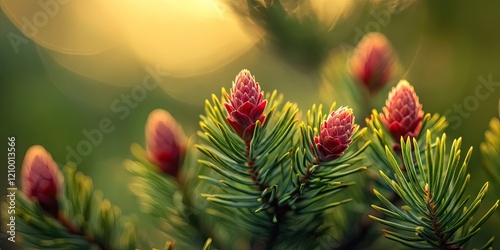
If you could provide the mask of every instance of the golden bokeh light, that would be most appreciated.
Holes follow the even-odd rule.
[[[55,0],[39,1],[17,0],[0,0],[2,8],[9,18],[25,35],[47,50],[61,66],[74,72],[96,80],[114,84],[127,84],[122,79],[123,72],[142,68],[146,65],[158,66],[175,78],[202,74],[213,71],[232,61],[251,48],[263,36],[253,32],[248,34],[236,15],[214,0],[187,0],[182,2],[173,0],[151,1],[132,1],[111,0],[107,1],[87,0]]]

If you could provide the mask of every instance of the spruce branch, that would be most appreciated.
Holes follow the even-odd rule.
[[[274,244],[277,222],[281,214],[277,199],[283,191],[277,187],[287,187],[290,174],[291,151],[297,138],[296,126],[297,106],[291,103],[282,103],[283,97],[275,91],[269,94],[264,95],[255,79],[248,70],[243,70],[237,75],[229,94],[222,88],[222,100],[212,94],[212,102],[206,101],[205,110],[205,115],[201,116],[199,137],[202,141],[195,146],[205,157],[198,160],[200,164],[212,169],[217,175],[199,175],[200,179],[218,188],[224,193],[206,193],[201,195],[218,206],[218,210],[241,214],[236,218],[227,218],[224,212],[210,210],[206,212],[219,216],[228,225],[250,232],[254,235],[254,244],[269,247]]]
[[[459,163],[461,150],[461,138],[454,140],[449,152],[447,154],[446,141],[446,134],[432,142],[431,135],[428,130],[426,138],[425,157],[421,159],[420,154],[411,152],[420,152],[419,144],[415,138],[405,140],[401,139],[401,147],[404,166],[407,171],[403,172],[394,155],[386,145],[386,156],[391,165],[392,179],[387,175],[386,171],[380,170],[380,174],[383,179],[402,200],[405,206],[399,207],[389,201],[385,196],[374,188],[374,193],[384,206],[372,205],[373,208],[384,214],[386,218],[369,215],[373,220],[397,230],[391,230],[387,229],[383,230],[385,237],[410,247],[418,248],[461,249],[479,230],[481,225],[491,216],[498,206],[499,200],[474,224],[472,217],[477,211],[488,188],[488,183],[485,183],[474,200],[469,203],[469,196],[463,197],[470,178],[466,171],[472,151],[472,147],[468,152],[462,164]],[[488,247],[493,243],[490,239],[484,247]],[[435,147],[430,146],[434,143]]]
[[[266,123],[261,128],[260,121],[256,123],[254,136],[250,142],[241,142],[232,134],[228,133],[228,127],[220,122],[215,125],[213,120],[204,119],[202,127],[206,132],[200,135],[205,144],[196,146],[200,151],[208,157],[211,161],[200,160],[201,164],[208,166],[227,179],[217,181],[230,193],[240,193],[244,197],[236,196],[206,195],[207,200],[242,207],[256,207],[257,212],[268,208],[272,198],[276,196],[276,188],[269,184],[280,178],[279,170],[288,161],[291,138],[293,134],[292,129],[295,122],[294,118],[297,112],[296,106],[287,103],[283,108],[280,118],[274,119],[275,108],[268,112]],[[214,97],[214,104],[221,103]],[[209,180],[210,178],[201,175],[202,179]],[[220,107],[213,110],[219,113]],[[274,98],[269,101],[272,105]],[[263,203],[259,208],[259,201]],[[272,96],[277,96],[275,91]],[[235,200],[241,203],[235,204]],[[254,188],[248,190],[249,186]],[[227,203],[222,201],[226,199]],[[237,151],[233,149],[241,149]]]
[[[135,227],[133,222],[121,214],[120,209],[103,198],[100,192],[94,191],[91,179],[76,170],[75,165],[69,164],[64,167],[61,173],[49,153],[39,146],[32,146],[26,155],[23,166],[23,190],[17,192],[17,205],[16,215],[18,223],[17,229],[22,238],[21,244],[27,247],[41,249],[88,249],[92,248],[103,249],[135,249]]]
[[[400,139],[415,138],[421,149],[425,149],[426,145],[426,141],[424,137],[425,131],[429,131],[432,137],[443,133],[448,124],[445,117],[435,114],[424,113],[418,97],[414,91],[413,87],[405,80],[401,80],[392,90],[389,94],[382,115],[376,110],[372,110],[372,115],[366,119],[367,128],[369,132],[365,134],[365,140],[373,142],[367,155],[375,170],[389,170],[391,163],[386,156],[387,146],[392,154],[397,156],[395,159],[405,172],[401,150]],[[387,189],[384,183],[376,181],[380,188]],[[419,156],[424,154],[424,150],[419,152],[415,151]],[[432,147],[436,146],[431,144]]]
[[[138,144],[131,145],[131,151],[137,160],[135,161],[129,160],[125,162],[125,167],[135,176],[129,187],[132,193],[137,197],[142,212],[150,215],[158,219],[158,223],[169,238],[165,248],[175,248],[175,246],[182,248],[201,248],[210,234],[199,219],[199,213],[193,203],[193,198],[187,186],[187,180],[193,177],[185,176],[185,168],[192,168],[191,164],[198,164],[190,160],[197,157],[192,155],[188,150],[186,160],[182,159],[175,162],[184,162],[183,166],[173,166],[166,173],[162,167],[165,163],[158,166],[155,161],[150,161],[147,152]],[[188,142],[186,146],[192,146],[192,143]],[[170,174],[175,172],[175,176]]]
[[[215,95],[212,96],[213,106],[207,100],[206,105],[207,116],[203,116],[200,125],[203,131],[198,133],[204,144],[195,145],[209,160],[200,159],[200,163],[207,166],[229,180],[238,182],[241,186],[222,181],[234,191],[254,194],[255,201],[261,197],[256,194],[263,192],[268,193],[271,186],[272,181],[280,177],[279,172],[280,166],[288,160],[294,134],[295,117],[298,111],[296,105],[287,102],[278,113],[277,106],[283,97],[277,97],[277,92],[273,92],[269,97],[269,103],[272,108],[266,108],[266,121],[263,125],[260,121],[256,121],[252,139],[248,141],[241,140],[237,134],[231,132],[232,128],[226,123],[221,103]],[[206,197],[213,201],[221,201],[217,196]],[[243,186],[251,186],[256,193],[249,190]],[[223,88],[223,96],[227,95]],[[210,179],[205,177],[199,177],[203,179]]]
[[[129,160],[125,162],[126,168],[135,176],[129,187],[132,193],[138,198],[141,210],[145,213],[153,216],[158,219],[159,224],[170,240],[165,243],[165,248],[170,249],[176,246],[182,248],[201,248],[207,238],[211,239],[211,234],[199,217],[201,213],[193,198],[197,196],[192,181],[199,171],[198,164],[196,160],[199,156],[195,150],[185,150],[193,147],[193,140],[187,140],[183,130],[166,110],[156,109],[149,114],[145,128],[145,134],[146,150],[137,144],[132,144],[131,151],[136,161]]]
[[[330,237],[327,233],[330,226],[324,223],[326,217],[331,209],[350,201],[352,199],[336,200],[331,197],[355,183],[340,181],[346,176],[365,170],[365,166],[353,167],[361,159],[357,157],[370,143],[365,144],[362,148],[350,150],[349,145],[359,139],[365,130],[358,131],[358,127],[354,122],[354,117],[351,109],[343,108],[333,111],[334,107],[332,104],[331,113],[328,117],[322,114],[322,107],[314,105],[312,109],[307,112],[307,122],[300,125],[300,146],[296,149],[292,163],[293,175],[291,185],[287,188],[287,192],[278,200],[280,215],[277,219],[281,228],[275,228],[281,231],[282,237],[281,241],[286,241],[287,247],[299,247],[308,248],[321,246],[323,240]],[[312,238],[309,242],[299,242],[299,239]]]
[[[371,141],[369,149],[365,154],[370,164],[369,173],[361,183],[365,183],[363,189],[364,192],[371,193],[371,189],[375,188],[388,195],[388,200],[395,204],[399,203],[400,197],[390,189],[390,188],[378,175],[377,171],[381,170],[385,171],[390,170],[391,163],[386,156],[386,148],[395,156],[395,160],[403,172],[405,171],[401,151],[400,138],[416,138],[421,148],[425,148],[425,142],[422,131],[430,130],[432,134],[436,133],[441,134],[447,125],[446,119],[438,114],[424,114],[419,99],[412,86],[406,80],[402,80],[392,90],[388,95],[385,107],[383,107],[383,113],[373,110],[371,116],[366,119],[367,131],[364,137],[364,141]],[[368,245],[376,239],[373,235],[372,230],[374,221],[368,218],[368,214],[379,216],[386,216],[372,207],[369,211],[365,211],[360,218],[353,218],[352,223],[357,224],[351,230],[345,233],[335,248],[348,249],[359,246],[359,244]],[[372,203],[379,201],[373,196],[362,197],[360,202],[367,207]],[[417,153],[423,157],[424,152],[422,151]],[[350,210],[345,212],[349,214]]]
[[[236,78],[229,95],[223,88],[222,95],[226,113],[220,100],[213,94],[212,102],[206,101],[205,115],[201,117],[199,136],[203,142],[195,146],[207,157],[198,161],[218,174],[220,179],[204,175],[199,178],[220,188],[224,193],[218,194],[208,193],[203,195],[207,200],[230,209],[237,209],[241,215],[239,226],[261,237],[260,243],[264,248],[271,249],[278,247],[314,247],[320,245],[320,238],[327,237],[328,226],[322,223],[325,212],[350,200],[332,200],[330,197],[355,183],[339,181],[344,177],[366,169],[364,166],[352,167],[360,161],[359,155],[368,147],[369,142],[359,149],[347,150],[352,142],[358,140],[365,130],[358,131],[359,126],[354,123],[354,116],[351,109],[343,108],[334,111],[333,106],[328,117],[322,114],[321,107],[314,106],[308,113],[307,122],[301,124],[299,129],[295,126],[298,110],[296,105],[289,103],[281,104],[282,98],[276,91],[262,99],[260,87],[248,71],[243,70]],[[311,237],[315,239],[308,241],[299,240]],[[265,110],[261,108],[266,104]],[[219,213],[222,218],[226,217]]]

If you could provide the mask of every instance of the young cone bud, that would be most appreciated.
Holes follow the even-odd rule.
[[[413,87],[405,80],[401,80],[396,87],[391,90],[386,101],[386,105],[383,109],[383,114],[380,115],[380,119],[386,128],[390,133],[398,146],[402,135],[405,140],[406,140],[408,136],[415,137],[419,134],[421,128],[423,115],[422,106],[419,102],[419,99],[415,92]]]
[[[317,159],[321,162],[327,162],[336,159],[344,154],[344,152],[349,146],[351,142],[351,138],[358,126],[354,122],[355,117],[351,108],[341,107],[330,114],[326,121],[323,122],[320,127],[320,134],[314,138],[315,143],[318,150]]]
[[[176,177],[183,160],[185,152],[186,140],[184,133],[182,129],[171,115],[167,111],[160,109],[156,109],[149,114],[146,125],[146,134],[145,132],[147,156],[149,160],[158,167],[161,171],[170,175]]]
[[[36,145],[29,148],[25,156],[22,167],[21,179],[22,183],[22,190],[27,197],[33,201],[37,201],[44,210],[56,218],[59,210],[58,202],[61,192],[63,178],[62,174],[50,154],[41,146]]]
[[[251,74],[249,70],[243,69],[236,77],[233,83],[230,95],[226,96],[228,102],[224,103],[226,109],[228,113],[226,119],[236,134],[238,134],[244,141],[248,142],[252,139],[257,120],[264,123],[265,116],[263,113],[266,106],[267,102],[264,98],[259,84]]]
[[[393,73],[394,67],[394,54],[391,45],[384,35],[380,33],[373,32],[366,34],[360,42],[359,42],[351,60],[351,73],[354,78],[368,89],[371,95],[380,90],[387,82]]]

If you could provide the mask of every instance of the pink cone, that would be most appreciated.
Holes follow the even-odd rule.
[[[383,114],[380,115],[381,120],[385,127],[390,133],[397,144],[399,144],[401,136],[406,140],[408,136],[415,137],[419,134],[422,124],[422,120],[424,113],[422,110],[422,106],[419,102],[419,99],[415,92],[413,87],[405,80],[401,80],[396,87],[391,90],[386,101],[386,105],[383,109]]]
[[[42,208],[56,218],[59,210],[58,201],[62,191],[63,176],[50,154],[41,146],[36,145],[29,148],[25,156],[22,167],[21,179],[22,181],[22,190],[28,198],[39,203]]]
[[[145,139],[146,137],[146,148],[148,159],[154,164],[163,172],[175,177],[176,177],[183,160],[185,152],[186,142],[185,134],[174,118],[166,111],[161,109],[156,109],[149,114],[146,126]]]
[[[264,112],[267,102],[264,98],[259,84],[251,74],[249,70],[243,69],[236,77],[232,87],[230,95],[225,97],[229,100],[224,104],[228,113],[226,120],[233,129],[234,132],[240,136],[243,140],[247,142],[251,141],[257,121],[264,122],[265,118]]]
[[[330,114],[326,121],[323,122],[320,127],[320,134],[314,138],[315,143],[319,154],[317,157],[320,162],[324,162],[331,161],[338,158],[343,155],[345,151],[349,146],[352,141],[351,138],[357,126],[354,122],[355,118],[352,109],[344,107],[341,107]]]
[[[371,94],[375,93],[385,86],[392,75],[394,68],[394,53],[391,45],[385,36],[380,33],[373,32],[366,34],[360,42],[359,42],[351,60],[351,73],[354,78],[368,89]]]

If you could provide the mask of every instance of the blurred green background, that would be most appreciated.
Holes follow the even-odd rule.
[[[268,24],[250,24],[248,19],[273,22],[273,18],[264,20],[247,13],[240,13],[243,30],[251,36],[262,36],[252,44],[242,49],[230,59],[220,62],[212,58],[194,58],[200,61],[213,61],[208,68],[197,70],[195,65],[186,64],[189,74],[177,74],[178,68],[162,76],[162,86],[145,92],[144,99],[127,105],[125,97],[134,93],[148,74],[146,67],[156,69],[157,65],[128,51],[124,43],[118,43],[113,51],[125,50],[115,62],[128,67],[114,67],[113,60],[105,64],[97,64],[92,68],[93,63],[115,55],[111,54],[63,55],[67,62],[89,60],[84,66],[89,68],[88,72],[103,71],[106,77],[101,79],[73,70],[54,54],[60,53],[27,38],[6,14],[13,1],[1,1],[4,12],[0,12],[0,64],[1,138],[16,136],[18,171],[28,146],[42,144],[59,164],[65,164],[71,149],[77,150],[79,143],[88,139],[83,131],[94,131],[103,119],[110,119],[115,129],[110,133],[104,133],[101,141],[89,149],[78,164],[78,168],[93,178],[94,184],[114,204],[120,206],[125,214],[135,214],[139,219],[139,236],[158,244],[157,236],[150,233],[151,223],[140,214],[136,200],[131,196],[127,186],[131,176],[123,167],[123,160],[131,157],[129,147],[132,142],[144,143],[144,126],[148,113],[156,108],[167,109],[182,125],[187,134],[193,134],[198,128],[198,118],[203,110],[204,99],[210,98],[211,92],[219,95],[221,87],[229,88],[235,75],[243,68],[249,68],[266,92],[277,88],[288,100],[297,102],[304,111],[313,103],[322,102],[327,106],[344,94],[334,86],[331,100],[324,96],[322,76],[330,56],[347,58],[348,53],[329,53],[333,49],[355,47],[360,32],[377,31],[387,36],[398,55],[401,67],[400,76],[406,78],[414,87],[426,112],[447,114],[454,117],[447,132],[449,138],[463,137],[463,147],[475,147],[469,170],[472,176],[471,192],[476,192],[488,178],[482,169],[479,148],[491,117],[498,116],[498,103],[500,96],[500,84],[492,85],[487,98],[477,99],[475,90],[481,84],[480,77],[500,83],[500,1],[491,0],[479,1],[454,0],[426,1],[354,1],[335,23],[308,22],[308,17],[294,23],[293,16],[277,27]],[[499,239],[500,212],[497,211],[480,233],[476,240],[482,242],[493,233]],[[491,189],[483,209],[500,197],[500,191]],[[389,85],[380,95],[372,107],[381,110]],[[474,106],[461,114],[455,109],[456,105]],[[398,8],[394,11],[380,21],[380,15],[388,13],[388,8]],[[78,29],[69,29],[68,35],[80,33]],[[363,114],[358,113],[357,122],[363,124]],[[51,39],[64,35],[56,32]],[[225,52],[223,48],[212,57]],[[88,37],[89,41],[100,37]],[[498,239],[494,247],[500,247]],[[169,58],[175,63],[176,56]],[[390,85],[396,85],[397,78]],[[325,26],[317,28],[316,24]]]

